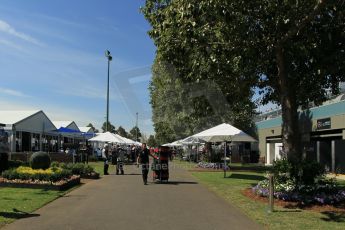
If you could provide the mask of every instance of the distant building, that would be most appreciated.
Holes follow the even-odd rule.
[[[304,154],[307,159],[318,161],[331,171],[345,172],[345,94],[342,94],[324,103],[321,106],[313,107],[308,110],[299,111],[300,117],[300,126],[302,137],[302,141],[304,144]],[[274,160],[280,159],[282,156],[282,143],[281,128],[282,122],[281,111],[277,110],[266,114],[259,115],[256,120],[256,124],[258,132],[260,159],[268,165],[272,164]]]

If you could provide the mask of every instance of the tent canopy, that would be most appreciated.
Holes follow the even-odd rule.
[[[198,138],[199,138],[207,142],[222,142],[226,141],[233,142],[256,142],[258,141],[244,132],[229,124],[224,123],[219,125],[201,132],[194,135],[191,137]]]
[[[205,142],[204,140],[199,137],[190,136],[180,141],[183,145],[195,145],[200,144]]]
[[[90,139],[89,140],[89,141],[100,142],[105,142],[116,143],[125,144],[125,141],[121,138],[120,138],[114,134],[109,132],[104,132],[106,133],[101,133],[94,137]]]

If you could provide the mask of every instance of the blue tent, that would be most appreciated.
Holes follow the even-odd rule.
[[[63,127],[58,128],[60,129],[55,130],[56,132],[63,133],[77,133],[81,134],[81,132],[80,131],[67,128]]]

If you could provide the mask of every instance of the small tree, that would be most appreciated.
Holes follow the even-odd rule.
[[[139,128],[136,126],[135,126],[130,130],[129,134],[130,132],[130,137],[136,141],[138,140],[135,138],[139,138],[141,137],[141,133]]]
[[[117,134],[123,137],[126,137],[127,139],[128,135],[128,134],[125,129],[121,126],[119,126],[117,130],[116,129]]]
[[[147,142],[147,145],[151,147],[157,147],[157,143],[155,139],[154,135],[150,135]]]
[[[98,133],[100,131],[94,127],[92,123],[90,123],[86,126],[92,128],[95,133]]]
[[[108,125],[108,131],[112,133],[116,133],[116,131],[115,126],[110,123],[112,122],[109,122]],[[102,126],[103,133],[104,132],[106,132],[106,122],[104,122]]]

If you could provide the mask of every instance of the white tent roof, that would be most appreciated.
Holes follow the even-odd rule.
[[[97,134],[97,136],[90,139],[89,140],[89,141],[102,142],[119,143],[123,144],[125,141],[114,134],[109,132],[104,132],[106,133],[101,133]]]
[[[201,132],[194,135],[193,136],[193,137],[199,138],[208,142],[221,142],[225,141],[240,142],[257,142],[257,140],[240,130],[233,126],[229,124],[224,123],[219,125]]]
[[[127,144],[131,144],[129,145],[134,144],[135,144],[135,141],[132,140],[121,136],[117,134],[114,134],[115,136],[123,140],[123,143]]]
[[[199,137],[190,136],[180,141],[180,143],[182,143],[184,145],[194,145],[202,143],[206,142],[205,141]]]

